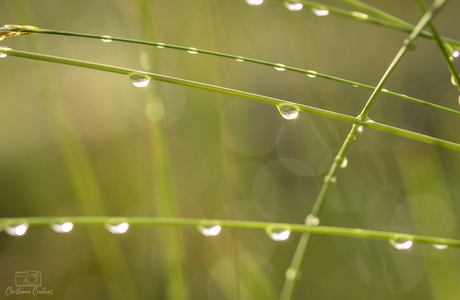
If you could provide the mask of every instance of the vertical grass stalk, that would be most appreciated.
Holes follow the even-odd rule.
[[[429,22],[439,11],[448,0],[436,0],[427,12],[423,16],[409,37],[405,40],[403,45],[394,58],[387,69],[365,105],[358,118],[363,121],[368,121],[368,114],[383,87],[407,51],[414,49],[414,41],[420,34],[423,29]],[[355,139],[360,127],[355,124],[352,128],[340,150],[324,180],[321,190],[314,205],[311,215],[317,217],[325,200],[327,193],[330,188],[336,181],[336,173],[350,146]],[[296,249],[293,259],[286,275],[285,282],[281,291],[280,300],[287,300],[291,299],[296,279],[295,275],[299,273],[300,267],[308,245],[310,233],[305,233],[302,236]],[[312,225],[307,223],[311,219],[307,217],[306,220],[306,225]],[[295,274],[290,277],[289,274]]]

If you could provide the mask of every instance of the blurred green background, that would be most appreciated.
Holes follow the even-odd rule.
[[[153,81],[146,89],[135,88],[126,76],[13,57],[0,59],[0,217],[105,215],[110,216],[170,216],[302,223],[312,208],[324,177],[352,125],[301,113],[294,121],[283,120],[274,106]],[[217,237],[207,238],[191,227],[171,231],[152,227],[132,227],[125,235],[113,235],[100,227],[76,227],[70,234],[58,234],[47,228],[32,228],[22,237],[0,236],[0,299],[8,286],[14,286],[15,271],[41,270],[44,286],[54,291],[50,299],[167,299],[172,278],[179,278],[174,262],[182,261],[183,279],[189,299],[251,299],[277,299],[300,235],[294,234],[285,242],[274,242],[261,231],[225,230]],[[0,24],[32,25],[42,28],[155,41],[240,55],[311,70],[375,86],[408,34],[333,16],[319,18],[306,9],[290,13],[279,1],[268,1],[254,8],[241,0],[206,0],[132,1],[110,0],[52,1],[0,0]],[[421,234],[458,239],[460,155],[454,152],[365,128],[348,152],[348,167],[338,172],[337,183],[330,192],[320,216],[321,224]],[[327,236],[312,236],[293,299],[458,299],[460,295],[460,260],[458,249],[436,250],[428,245],[414,245],[409,251],[397,251],[386,241]],[[168,49],[53,35],[27,35],[3,40],[0,44],[14,49],[42,53],[143,70],[238,89],[357,116],[370,95],[370,91],[287,71],[281,73],[270,67]],[[385,88],[455,109],[458,105],[458,90],[450,83],[450,74],[436,43],[419,38],[416,51],[407,54]],[[380,95],[369,116],[376,121],[460,143],[459,117],[386,95]],[[460,40],[460,3],[452,0],[434,21],[441,35]],[[414,24],[422,17],[413,1],[373,1],[365,2]],[[321,2],[353,10],[338,0]],[[8,297],[29,300],[31,295]]]

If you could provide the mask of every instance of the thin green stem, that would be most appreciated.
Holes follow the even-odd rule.
[[[339,0],[357,8],[363,11],[390,22],[404,26],[411,27],[413,27],[413,25],[392,15],[387,13],[372,6],[362,2],[358,0]]]
[[[309,1],[299,0],[294,1],[300,3],[307,7],[323,10],[328,10],[331,15],[335,15],[349,19],[366,23],[377,25],[388,28],[404,32],[410,33],[416,28],[412,25],[407,25],[407,26],[397,23],[372,17],[361,13],[340,9],[330,6],[319,3]],[[460,46],[460,41],[448,38],[442,37],[442,40],[447,43],[455,45]],[[433,33],[426,31],[421,31],[420,36],[434,40],[435,38]],[[274,0],[277,1],[285,1],[283,0]]]
[[[407,51],[415,47],[414,45],[415,39],[419,36],[423,29],[430,21],[440,10],[447,1],[445,0],[436,0],[427,12],[423,16],[413,31],[405,41],[403,45],[385,72],[371,96],[362,111],[360,115],[362,120],[367,119],[367,116],[378,95],[389,78]]]
[[[453,61],[452,53],[450,53],[445,44],[441,39],[440,35],[439,35],[438,31],[432,22],[427,23],[429,24],[430,28],[433,33],[438,44],[442,52],[448,66],[449,70],[451,74],[455,80],[457,88],[460,93],[460,77]],[[418,0],[416,0],[417,3],[423,14],[426,10],[422,1]]]
[[[361,83],[309,70],[283,65],[285,70],[308,75],[311,77],[317,77],[342,83],[371,90],[375,90],[375,87]],[[240,56],[217,52],[194,48],[194,51],[203,54],[232,59],[240,61],[273,67],[279,67],[279,64],[271,62]],[[100,40],[104,39],[108,39],[108,36],[94,35],[78,33],[40,29],[38,31],[15,29],[6,29],[4,30],[18,32],[39,33],[61,35],[79,37],[96,39]],[[460,116],[460,112],[455,110],[412,97],[387,90],[382,90],[383,93],[423,105],[441,110],[450,113],[455,114]],[[111,41],[115,41],[145,45],[187,51],[191,49],[189,47],[185,47],[157,42],[153,42],[129,39],[113,37],[109,37]]]
[[[358,118],[363,121],[368,121],[367,123],[373,124],[375,122],[368,120],[368,114],[383,87],[405,54],[410,48],[417,37],[428,22],[433,18],[446,2],[445,0],[436,0],[427,13],[425,13],[409,37],[405,41],[403,45],[394,58],[385,72],[366,104]],[[350,146],[356,138],[357,132],[360,131],[360,126],[355,123],[352,128],[340,150],[333,163],[324,181],[311,213],[306,219],[306,225],[312,218],[310,217],[317,217],[325,201],[328,191],[334,184],[336,180],[336,174]],[[311,233],[306,233],[301,237],[293,258],[289,269],[295,274],[299,271],[304,256],[307,248]],[[280,296],[280,300],[287,300],[291,299],[295,284],[296,276],[286,276],[285,282]]]
[[[259,230],[268,231],[274,228],[285,229],[293,232],[302,233],[307,232],[316,234],[353,237],[358,238],[368,238],[390,240],[394,239],[403,240],[409,240],[415,242],[460,247],[460,240],[393,232],[368,230],[357,228],[349,228],[326,226],[310,226],[299,224],[277,223],[248,221],[232,220],[201,219],[181,218],[136,217],[119,217],[95,216],[91,217],[77,216],[69,217],[32,217],[10,218],[0,218],[0,225],[4,228],[13,227],[22,224],[26,224],[30,227],[43,227],[70,222],[77,226],[103,226],[124,223],[128,223],[130,227],[137,226],[161,226],[184,227],[198,227],[215,226],[219,225],[223,228],[236,229]]]
[[[277,106],[283,104],[295,105],[300,111],[344,122],[355,124],[408,138],[460,152],[460,144],[447,141],[406,130],[375,122],[364,121],[357,117],[354,117],[331,111],[270,97],[260,95],[208,84],[163,75],[131,69],[119,67],[66,58],[15,50],[9,50],[1,47],[1,51],[8,55],[51,62],[81,67],[115,73],[119,74],[128,75],[136,73],[143,74],[154,80],[195,88],[247,99]]]

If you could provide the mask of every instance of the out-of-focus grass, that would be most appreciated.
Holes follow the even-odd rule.
[[[98,190],[107,215],[155,216],[161,214],[153,201],[160,188],[153,183],[154,172],[150,160],[156,149],[150,138],[157,123],[149,120],[145,112],[145,99],[151,91],[136,89],[124,76],[9,57],[0,61],[0,206],[1,216],[50,216],[91,214],[90,206],[97,202],[82,203],[74,187],[74,179],[91,180]],[[311,209],[326,171],[349,130],[349,125],[304,114],[292,122],[283,120],[274,107],[240,99],[226,99],[224,108],[216,108],[216,94],[159,83],[164,110],[164,120],[170,143],[169,157],[180,217],[225,218],[231,210],[238,219],[301,223]],[[457,238],[459,157],[457,153],[368,129],[361,133],[348,154],[348,167],[341,171],[324,207],[320,224],[381,230],[390,230]],[[168,277],[164,273],[164,236],[156,228],[132,228],[124,236],[113,236],[101,228],[90,228],[89,232],[101,245],[95,253],[87,229],[77,228],[69,234],[59,235],[46,228],[31,228],[24,237],[13,238],[1,233],[0,242],[0,293],[14,284],[15,271],[42,270],[44,286],[53,290],[55,299],[114,299],[131,298],[125,288],[131,279],[140,299],[165,297]],[[225,30],[225,52],[282,63],[375,85],[407,34],[330,16],[319,18],[307,11],[289,12],[280,3],[268,1],[259,7],[249,7],[242,1],[219,1],[221,30]],[[442,251],[415,244],[411,250],[400,252],[382,241],[313,236],[294,298],[412,299],[455,298],[460,294],[455,280],[459,277],[456,248]],[[29,41],[42,45],[45,53],[155,72],[215,84],[221,84],[216,73],[221,59],[170,50],[57,36],[32,35],[6,39],[0,43],[18,50],[34,51]],[[142,39],[139,8],[130,2],[110,1],[17,1],[32,12],[30,16],[10,4],[2,4],[0,19],[3,24],[28,24],[40,27]],[[358,114],[368,97],[369,91],[288,72],[278,72],[272,68],[229,61],[222,66],[226,86],[350,114]],[[204,238],[196,230],[182,229],[190,299],[230,299],[234,296],[235,264],[231,258],[233,238],[225,231],[215,238]],[[295,234],[286,242],[274,243],[262,231],[238,233],[245,297],[276,299],[298,238]],[[388,84],[388,89],[456,109],[458,94],[436,44],[427,40],[419,40],[417,49],[405,58]],[[153,20],[157,41],[217,51],[208,1],[177,1],[155,1]],[[374,120],[460,143],[458,117],[381,94],[370,115]],[[443,36],[459,39],[458,3],[452,1],[434,22]],[[421,15],[411,1],[367,2],[406,21],[416,22]],[[77,160],[73,174],[55,135],[56,130],[66,139],[79,142],[69,145],[69,151],[86,153],[86,163]],[[75,125],[53,124],[47,105],[54,102],[66,112],[65,121]],[[236,180],[232,185],[230,202],[223,197],[225,175]],[[222,139],[234,158],[223,171]],[[98,266],[105,258],[111,263],[111,279]],[[111,259],[119,246],[126,263],[127,273],[118,259]],[[147,61],[161,54],[153,70]],[[93,179],[83,170],[87,165],[92,169]],[[344,4],[324,1],[329,4],[345,8]],[[39,77],[51,84],[42,84]]]

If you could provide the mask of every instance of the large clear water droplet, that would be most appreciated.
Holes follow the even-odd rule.
[[[299,11],[303,8],[303,4],[299,3],[295,3],[287,1],[283,1],[285,2],[283,3],[286,8],[291,11]]]
[[[262,4],[264,0],[245,0],[247,4],[248,4],[252,6],[256,6]]]
[[[287,120],[291,120],[297,118],[298,114],[299,114],[299,110],[296,106],[288,104],[283,104],[278,106],[278,109],[282,117]]]
[[[267,234],[272,240],[277,241],[284,241],[288,239],[291,233],[289,229],[283,228],[268,228],[266,231]]]
[[[55,224],[51,225],[52,230],[53,230],[58,233],[67,233],[71,231],[73,229],[74,225],[72,222],[64,222],[66,223],[59,224]]]
[[[305,224],[305,225],[310,226],[315,226],[319,225],[320,221],[318,217],[318,216],[311,214],[309,214],[306,219]]]
[[[107,35],[103,35],[101,40],[104,42],[112,42],[112,37]]]
[[[139,88],[146,87],[149,83],[150,79],[148,76],[141,74],[133,74],[129,76],[129,77],[134,86]]]
[[[217,225],[213,226],[200,226],[198,227],[198,231],[207,237],[216,236],[220,233],[222,228],[221,227],[220,225]]]
[[[413,244],[413,242],[412,241],[398,238],[397,238],[389,241],[390,243],[395,249],[400,250],[407,250],[411,248]]]
[[[26,223],[24,223],[17,226],[9,226],[5,228],[5,232],[11,236],[20,236],[24,235],[27,231],[29,227],[30,226]]]
[[[348,161],[347,157],[344,157],[340,166],[342,168],[346,168],[348,164]]]
[[[1,51],[4,50],[12,50],[11,48],[4,46],[0,46],[0,53],[0,58],[4,58],[8,56],[7,55],[6,53],[2,53]]]
[[[329,15],[329,11],[325,9],[320,9],[312,8],[311,10],[316,16],[321,17],[327,16]]]
[[[448,248],[448,245],[438,244],[433,244],[433,247],[438,250],[444,250]]]
[[[188,52],[192,54],[197,54],[198,52],[196,48],[190,47],[189,49],[188,47]]]
[[[108,224],[107,223],[106,228],[110,233],[115,234],[122,234],[126,232],[129,228],[129,224],[125,222],[124,223],[116,224],[117,225],[112,224]]]
[[[281,64],[275,64],[274,68],[279,71],[285,71],[285,65]]]

